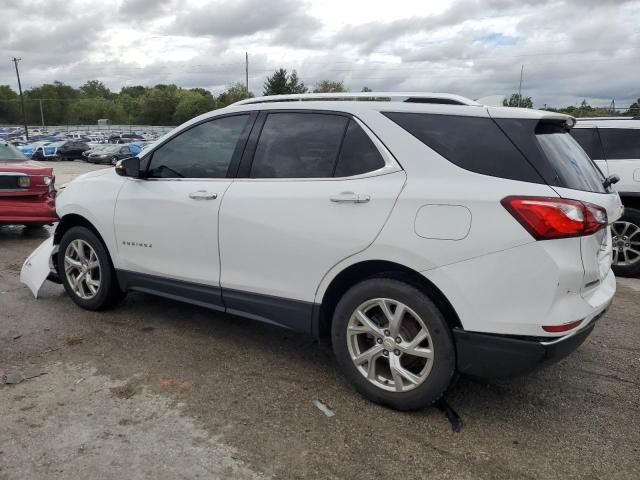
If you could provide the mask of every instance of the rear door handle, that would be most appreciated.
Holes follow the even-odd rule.
[[[205,190],[197,190],[199,191],[192,192],[188,195],[191,199],[200,200],[212,200],[217,198],[217,193],[212,193]]]
[[[363,194],[357,194],[353,192],[343,192],[338,195],[330,197],[330,201],[334,203],[368,203],[370,200],[370,196]]]

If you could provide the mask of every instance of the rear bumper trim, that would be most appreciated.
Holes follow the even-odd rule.
[[[524,375],[544,366],[561,360],[579,347],[593,331],[596,321],[606,313],[606,308],[594,318],[584,327],[559,338],[547,341],[529,338],[471,332],[455,329],[453,333],[456,345],[457,355],[457,369],[461,373],[484,378],[491,378],[512,377]]]

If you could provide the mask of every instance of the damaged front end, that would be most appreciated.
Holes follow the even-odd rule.
[[[38,293],[46,280],[50,280],[56,283],[60,283],[60,281],[55,267],[54,260],[58,250],[58,245],[54,245],[54,238],[50,237],[37,247],[26,260],[22,267],[20,275],[20,281],[28,287],[37,299]]]

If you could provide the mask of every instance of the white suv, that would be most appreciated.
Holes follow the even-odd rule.
[[[616,175],[620,180],[615,186],[625,207],[624,213],[621,219],[612,225],[614,257],[613,268],[616,274],[623,276],[635,276],[640,274],[640,117],[614,117],[612,118],[586,118],[577,120],[576,128],[572,131],[572,135],[606,175]]]
[[[549,112],[488,107],[455,95],[369,93],[255,98],[200,116],[173,130],[138,157],[121,161],[115,168],[88,173],[71,182],[58,197],[59,222],[54,236],[26,260],[21,277],[37,295],[50,256],[69,296],[84,309],[97,310],[115,305],[129,289],[154,294],[331,339],[340,369],[368,399],[399,409],[416,409],[439,399],[457,372],[486,377],[519,375],[565,355],[581,344],[608,307],[615,292],[609,225],[623,212],[618,194],[602,185],[606,180],[568,133],[573,118]]]

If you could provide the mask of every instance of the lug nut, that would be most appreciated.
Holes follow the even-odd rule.
[[[399,356],[401,352],[399,351],[401,350],[396,349],[394,352],[395,355],[398,356]]]
[[[383,354],[384,356],[388,356],[389,354],[390,353],[386,350],[383,350]]]
[[[390,331],[388,330],[384,330],[385,337],[386,336],[390,336]]]
[[[396,337],[395,341],[397,342],[395,343],[399,343],[397,344],[401,343],[402,340],[401,337],[397,336],[399,337]]]
[[[378,344],[382,344],[382,342],[383,342],[381,338],[377,338],[377,342]]]

